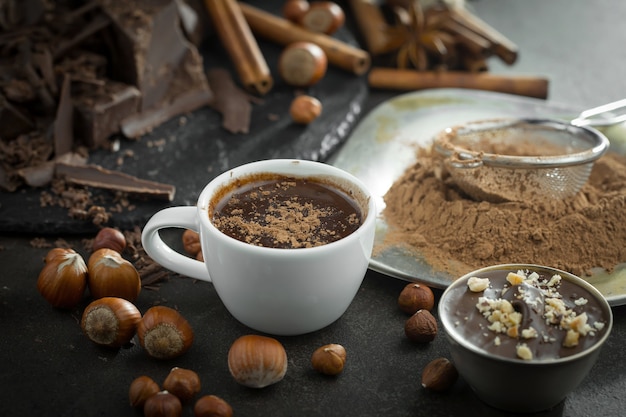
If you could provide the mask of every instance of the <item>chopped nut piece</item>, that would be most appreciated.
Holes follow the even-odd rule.
[[[578,345],[580,333],[570,329],[567,333],[565,338],[563,342],[563,346],[566,347],[573,347]]]
[[[525,278],[525,276],[521,274],[517,273],[512,273],[512,272],[507,275],[507,281],[512,285],[518,285],[524,282]]]
[[[525,360],[532,360],[533,356],[533,354],[529,347],[524,343],[517,345],[516,352],[518,357]]]
[[[530,327],[526,329],[523,329],[521,334],[522,338],[527,339],[538,337],[538,333],[536,329],[532,327]]]
[[[468,280],[468,288],[473,292],[481,292],[488,288],[490,284],[490,282],[488,278],[470,277]]]

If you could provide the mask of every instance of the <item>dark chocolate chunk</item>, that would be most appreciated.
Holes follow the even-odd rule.
[[[60,177],[64,178],[66,182],[82,185],[139,195],[172,201],[175,194],[175,186],[142,179],[121,172],[108,170],[96,165],[74,165],[62,163],[57,163],[55,169],[55,174]]]

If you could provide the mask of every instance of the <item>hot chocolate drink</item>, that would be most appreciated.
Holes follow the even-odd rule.
[[[211,222],[222,232],[240,241],[259,246],[277,248],[303,248],[319,246],[333,242],[351,234],[360,227],[363,217],[359,205],[344,191],[335,185],[316,178],[298,178],[269,174],[238,181],[217,195],[210,211]]]

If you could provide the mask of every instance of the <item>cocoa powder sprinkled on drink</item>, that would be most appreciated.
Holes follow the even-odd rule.
[[[462,193],[440,167],[438,157],[432,150],[421,149],[418,153],[418,161],[395,182],[386,194],[384,216],[389,228],[385,241],[375,249],[375,254],[390,246],[401,246],[422,256],[433,268],[458,276],[485,266],[503,263],[534,263],[558,268],[582,276],[590,274],[593,267],[599,267],[610,271],[626,259],[626,158],[610,153],[596,161],[589,180],[576,196],[563,200],[492,203],[472,200]]]
[[[350,234],[358,228],[361,223],[361,214],[358,205],[340,191],[329,185],[320,182],[282,177],[284,178],[253,182],[238,189],[221,200],[216,206],[212,215],[212,223],[224,233],[238,240],[258,246],[278,248],[304,248],[318,246],[336,241]]]

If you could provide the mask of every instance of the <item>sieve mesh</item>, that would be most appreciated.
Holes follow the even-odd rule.
[[[435,148],[444,158],[445,168],[456,185],[473,199],[493,202],[520,201],[539,198],[564,199],[577,194],[588,179],[594,163],[608,148],[608,139],[596,130],[551,120],[504,120],[500,119],[475,122],[445,130],[435,137]]]

